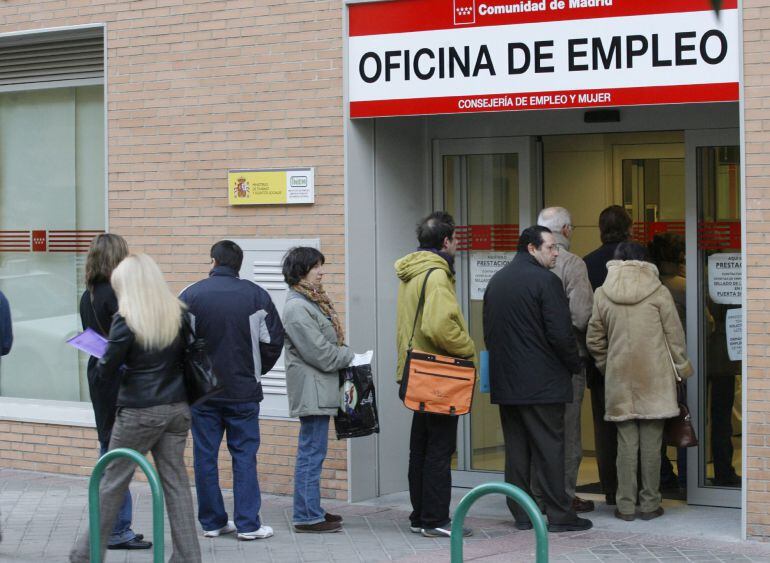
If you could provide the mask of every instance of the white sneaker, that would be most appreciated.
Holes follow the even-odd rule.
[[[221,528],[213,530],[204,531],[204,537],[214,538],[224,534],[228,534],[232,533],[236,531],[236,527],[233,521],[229,520],[226,525]]]
[[[245,541],[249,541],[259,539],[265,539],[270,537],[274,535],[273,529],[269,526],[262,525],[258,530],[250,532],[240,533],[237,534],[237,539]]]

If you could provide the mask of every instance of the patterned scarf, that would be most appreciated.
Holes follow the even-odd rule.
[[[344,345],[345,337],[344,330],[332,303],[327,294],[321,285],[314,285],[302,280],[291,288],[319,306],[324,315],[332,322],[337,336],[337,345]]]

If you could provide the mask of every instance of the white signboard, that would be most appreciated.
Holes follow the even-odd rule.
[[[483,252],[474,252],[470,254],[470,296],[472,300],[483,300],[484,293],[490,280],[494,274],[508,264],[514,257],[516,253],[506,252],[499,252],[495,253]]]
[[[349,6],[348,77],[351,118],[364,117],[449,113],[727,101],[738,100],[739,60],[741,48],[740,17],[735,0],[723,0],[719,18],[706,0],[541,0],[395,0],[387,2],[356,3]]]
[[[709,296],[714,303],[721,304],[741,304],[742,290],[742,261],[740,253],[718,253],[708,256],[708,284]]]
[[[725,324],[728,356],[730,361],[740,361],[742,358],[742,337],[743,321],[742,308],[729,309],[726,313]]]

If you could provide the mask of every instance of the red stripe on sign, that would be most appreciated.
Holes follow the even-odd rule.
[[[486,112],[594,107],[647,105],[684,103],[725,102],[738,100],[738,82],[729,83],[669,86],[657,86],[592,90],[579,90],[460,96],[350,102],[350,114],[351,118],[364,118],[415,115],[454,114]]]
[[[31,249],[31,233],[27,230],[0,230],[0,252],[29,252]]]
[[[707,0],[669,0],[665,1],[639,0],[617,0],[605,2],[601,0],[539,0],[415,0],[396,0],[349,5],[349,36],[361,36],[470,27],[478,27],[552,21],[561,21],[641,15],[694,12],[711,10],[711,2]],[[737,9],[737,0],[722,0],[722,10]],[[525,11],[506,13],[493,13],[498,10],[511,9],[517,6]],[[558,2],[563,8],[554,9]],[[536,6],[543,9],[532,9]]]

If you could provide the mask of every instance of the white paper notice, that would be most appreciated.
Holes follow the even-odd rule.
[[[742,290],[742,261],[740,253],[718,253],[708,256],[708,283],[709,295],[713,302],[719,304],[741,304]]]
[[[472,300],[482,300],[487,286],[490,280],[494,274],[508,264],[514,257],[516,253],[508,252],[499,252],[495,253],[483,252],[475,252],[470,254],[470,296]]]
[[[349,366],[349,367],[353,367],[362,365],[371,364],[373,356],[373,352],[374,351],[370,350],[366,352],[361,354],[354,354],[354,357]]]
[[[742,337],[743,321],[742,308],[735,308],[727,310],[725,320],[725,326],[727,345],[728,356],[730,361],[740,361],[742,358]]]

